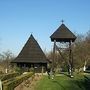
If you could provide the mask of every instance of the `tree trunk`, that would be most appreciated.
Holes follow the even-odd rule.
[[[85,73],[86,69],[87,60],[85,60],[83,70]]]

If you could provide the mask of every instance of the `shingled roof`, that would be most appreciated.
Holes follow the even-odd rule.
[[[12,63],[22,63],[20,62],[29,63],[47,63],[48,62],[45,55],[37,42],[34,38],[32,34],[31,35],[30,37],[23,48],[20,53],[15,60],[12,61]]]
[[[51,40],[52,41],[56,40],[58,42],[70,42],[71,39],[73,43],[74,42],[76,38],[76,37],[64,24],[60,24],[62,25],[50,36]]]

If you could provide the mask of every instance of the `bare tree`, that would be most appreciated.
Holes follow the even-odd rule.
[[[4,69],[5,68],[7,74],[8,68],[9,70],[11,60],[15,59],[14,58],[14,56],[11,51],[7,50],[9,51],[4,52],[0,55],[1,57],[0,56],[1,61],[1,65]]]

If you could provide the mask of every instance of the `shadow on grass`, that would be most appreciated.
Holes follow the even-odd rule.
[[[84,81],[82,80],[74,80],[76,81],[72,81],[82,90],[85,90],[84,83]]]
[[[90,81],[86,81],[85,79],[80,79],[82,80],[76,80],[72,82],[74,83],[82,90],[90,90]]]
[[[74,83],[82,90],[90,90],[90,75],[87,76],[86,76],[83,78],[78,80],[77,78],[77,80],[73,80],[72,83]],[[70,78],[72,78],[67,74],[69,73],[65,73],[63,72],[61,73]],[[79,75],[79,77],[80,77],[80,76]]]
[[[63,90],[65,90],[64,86],[62,85],[57,81],[52,81],[55,83],[60,86]]]
[[[86,90],[90,90],[90,75],[87,79],[85,76],[84,85],[86,89]]]

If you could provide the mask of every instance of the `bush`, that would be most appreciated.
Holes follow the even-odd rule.
[[[20,67],[16,67],[14,68],[15,72],[21,73],[19,74],[23,73],[23,69],[20,68]]]
[[[34,72],[34,68],[32,66],[29,70],[30,72]]]
[[[2,70],[1,72],[0,70],[0,75],[3,74]]]
[[[22,74],[21,76],[16,76],[18,77],[13,78],[13,80],[8,82],[3,85],[3,90],[15,90],[13,89],[25,80],[32,76],[34,73],[30,72],[26,74]]]

